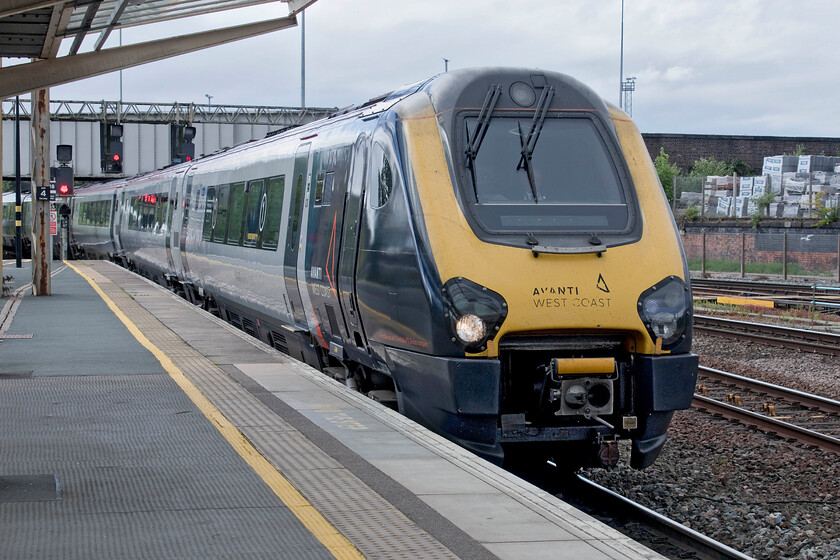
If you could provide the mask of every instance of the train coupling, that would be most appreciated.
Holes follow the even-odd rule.
[[[597,461],[602,468],[609,469],[613,468],[618,464],[620,457],[620,452],[617,439],[602,439],[598,442]]]
[[[616,361],[612,358],[584,358],[582,359],[553,359],[549,366],[552,385],[547,398],[556,407],[555,416],[582,416],[588,420],[606,423],[598,417],[612,414],[614,405],[614,381],[616,377]]]

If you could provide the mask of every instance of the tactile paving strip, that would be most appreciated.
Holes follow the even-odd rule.
[[[343,534],[369,559],[457,559],[451,551],[413,523],[397,509],[299,433],[228,376],[222,369],[194,349],[148,311],[145,307],[156,308],[166,305],[165,321],[183,325],[197,311],[172,300],[157,287],[141,281],[129,273],[110,264],[91,261],[85,271],[154,344],[167,354],[182,371],[290,482]],[[229,344],[229,325],[214,324],[203,317],[202,346],[212,344],[211,336],[223,338]],[[285,362],[286,358],[262,352],[262,363]],[[253,345],[244,342],[242,351],[230,346],[236,354],[253,352]]]

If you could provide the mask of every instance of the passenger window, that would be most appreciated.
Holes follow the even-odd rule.
[[[263,180],[249,182],[247,192],[247,202],[245,220],[245,233],[243,241],[243,246],[256,247],[261,229],[260,226],[260,220],[261,208],[264,208],[263,199]]]
[[[225,243],[227,235],[228,215],[228,202],[230,191],[230,187],[226,185],[218,187],[216,203],[212,220],[213,234],[213,241],[219,243]]]
[[[241,241],[242,226],[245,204],[245,183],[241,182],[232,184],[230,189],[229,220],[227,243],[233,245],[239,245]]]
[[[269,179],[268,194],[266,201],[266,209],[265,214],[260,221],[264,220],[262,248],[275,250],[278,247],[281,223],[283,214],[284,176]]]
[[[322,202],[324,189],[325,177],[326,173],[323,171],[319,171],[317,176],[315,193],[314,200],[314,205],[320,206]]]
[[[163,233],[165,229],[166,216],[166,212],[168,204],[168,193],[158,193],[155,210],[155,233]]]
[[[328,172],[325,177],[322,200],[322,206],[329,206],[331,203],[331,196],[333,188],[334,178],[334,172]]]
[[[213,226],[213,221],[216,201],[215,199],[216,187],[208,187],[205,204],[205,208],[203,229],[202,238],[207,241],[211,241]]]
[[[372,207],[379,208],[385,205],[388,201],[393,190],[393,185],[394,181],[393,172],[388,156],[381,144],[375,143],[373,150],[373,165],[376,170],[376,189],[371,200]]]

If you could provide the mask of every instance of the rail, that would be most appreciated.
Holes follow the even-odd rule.
[[[747,409],[737,403],[740,399],[734,399],[736,404],[730,404],[704,394],[694,394],[694,406],[767,432],[775,433],[782,437],[788,437],[825,450],[840,453],[840,438],[834,435],[813,430],[798,423],[789,422],[772,416],[778,405],[767,406],[768,414],[759,413]],[[815,410],[824,415],[840,416],[840,401],[838,401],[718,370],[700,366],[700,376],[732,384],[739,388],[758,394],[772,396],[800,408],[799,410],[787,413],[791,416],[796,412],[806,413]]]
[[[696,558],[726,560],[752,560],[749,556],[660,514],[590,480],[578,474],[573,482],[579,486],[574,492],[573,499],[590,507],[594,505],[607,511],[612,515],[617,515],[641,524],[655,533],[663,536],[670,542],[680,544]],[[687,557],[681,553],[679,557]]]
[[[741,298],[772,299],[778,306],[787,307],[807,307],[816,309],[835,310],[840,309],[840,288],[829,286],[806,285],[787,283],[758,282],[743,280],[734,280],[693,278],[691,282],[693,294],[697,297],[716,296],[729,296]]]
[[[828,355],[840,356],[840,335],[831,333],[760,323],[742,321],[702,315],[694,315],[694,330],[748,341],[756,341],[772,345]]]

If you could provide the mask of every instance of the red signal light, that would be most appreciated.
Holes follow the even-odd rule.
[[[187,156],[186,159],[187,162],[191,161],[192,159],[191,157]]]
[[[118,154],[113,154],[112,158],[114,162],[118,162],[120,159],[120,155]]]
[[[68,185],[66,184],[60,184],[58,188],[58,193],[61,195],[66,195],[69,193],[70,189]]]

